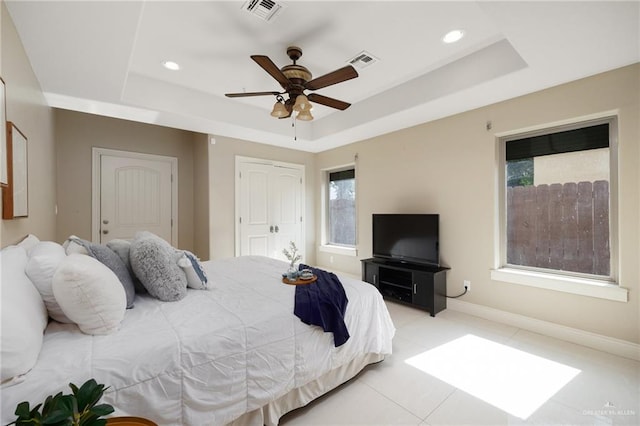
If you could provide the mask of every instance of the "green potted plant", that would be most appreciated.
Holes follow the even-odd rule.
[[[97,383],[94,379],[90,379],[79,388],[71,382],[69,385],[72,391],[71,395],[60,392],[54,396],[48,395],[44,402],[31,408],[28,401],[20,402],[14,413],[19,417],[7,426],[14,424],[19,426],[24,425],[69,426],[105,426],[108,420],[100,418],[114,412],[114,408],[108,404],[98,404],[106,389],[104,385]]]

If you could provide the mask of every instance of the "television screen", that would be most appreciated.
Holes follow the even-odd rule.
[[[405,262],[411,262],[439,266],[439,215],[435,214],[373,214],[372,220],[373,230],[373,256]]]

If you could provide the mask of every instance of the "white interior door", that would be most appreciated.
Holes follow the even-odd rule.
[[[99,160],[100,172],[99,193],[99,242],[104,243],[112,239],[131,239],[137,231],[146,230],[159,236],[174,245],[178,242],[173,240],[177,234],[173,232],[174,200],[172,178],[174,165],[170,158],[166,160],[156,159],[148,159],[102,154]]]
[[[272,207],[272,221],[274,224],[274,257],[279,259],[286,260],[282,252],[284,248],[289,248],[290,242],[295,242],[301,254],[304,247],[301,246],[302,222],[302,174],[301,170],[279,167],[274,167],[271,173],[273,206]]]
[[[258,255],[272,257],[274,248],[272,235],[274,231],[270,213],[271,205],[269,180],[272,166],[268,165],[243,163],[240,172],[240,232],[241,236],[240,249],[240,255]]]
[[[238,237],[237,242],[238,246],[237,255],[260,255],[285,260],[282,250],[289,247],[290,241],[294,241],[297,245],[301,254],[304,248],[302,238],[303,168],[288,167],[248,161],[238,163],[239,172],[238,179]]]

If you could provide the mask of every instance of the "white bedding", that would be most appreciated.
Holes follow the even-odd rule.
[[[203,263],[212,285],[210,290],[189,290],[186,298],[177,302],[161,302],[148,296],[137,296],[134,309],[128,310],[119,332],[105,336],[83,335],[75,325],[51,322],[46,330],[43,347],[37,365],[27,374],[24,383],[2,389],[2,424],[14,420],[13,412],[17,404],[25,399],[38,404],[48,394],[69,390],[68,383],[80,384],[92,377],[110,387],[103,400],[116,408],[115,414],[142,416],[166,425],[220,425],[227,424],[276,400],[282,400],[331,372],[339,371],[354,360],[378,359],[391,352],[391,341],[395,330],[379,292],[371,285],[339,275],[349,300],[345,319],[351,338],[342,346],[334,348],[332,333],[324,333],[320,327],[306,325],[293,315],[295,287],[281,283],[281,274],[286,268],[286,263],[262,257],[242,257]],[[330,388],[351,377],[353,373],[334,384]]]

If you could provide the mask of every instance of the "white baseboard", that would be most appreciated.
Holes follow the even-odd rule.
[[[514,326],[526,330],[573,343],[634,360],[640,361],[640,344],[585,331],[504,311],[493,308],[453,299],[447,299],[447,308],[489,320]]]

